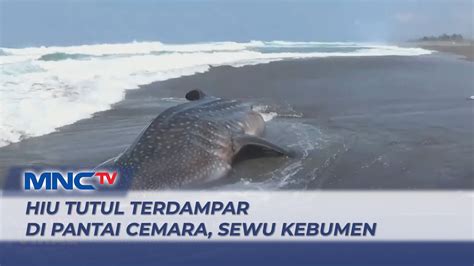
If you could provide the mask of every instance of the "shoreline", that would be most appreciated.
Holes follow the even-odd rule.
[[[429,50],[433,50],[438,52],[450,54],[459,56],[465,60],[473,62],[474,60],[474,41],[468,41],[457,43],[439,41],[437,42],[415,42],[409,44],[414,44],[421,48]]]
[[[57,47],[33,47],[26,50],[22,49],[6,50],[7,56],[2,57],[7,63],[4,68],[7,74],[3,83],[5,95],[0,100],[6,121],[0,125],[0,146],[27,138],[53,132],[59,127],[90,117],[94,113],[109,109],[111,105],[122,100],[126,90],[137,88],[141,85],[206,71],[212,66],[226,65],[239,66],[265,63],[287,59],[314,58],[329,56],[357,56],[390,55],[412,56],[430,53],[420,48],[396,47],[382,44],[372,46],[359,43],[344,43],[343,47],[338,44],[313,42],[250,41],[248,42],[228,42],[192,43],[180,45],[155,42],[138,42],[118,44],[102,44],[83,46]],[[18,75],[23,75],[21,80],[17,80]],[[49,105],[53,108],[41,108]],[[41,121],[43,117],[49,118]]]
[[[443,188],[439,182],[425,184],[419,180],[411,180],[416,173],[386,172],[387,159],[396,169],[413,167],[397,163],[390,156],[398,157],[406,145],[421,144],[416,154],[425,152],[440,144],[440,140],[447,136],[422,136],[416,131],[412,137],[391,136],[388,141],[389,149],[394,149],[394,155],[383,155],[385,147],[378,147],[382,136],[398,130],[407,130],[417,123],[419,118],[410,116],[401,122],[409,124],[398,124],[397,117],[406,113],[406,106],[399,110],[399,101],[405,105],[411,105],[415,115],[419,107],[425,112],[432,109],[427,119],[437,123],[435,110],[454,110],[453,115],[461,111],[464,118],[465,109],[452,109],[451,104],[439,103],[435,98],[426,103],[433,107],[416,106],[425,98],[425,90],[440,83],[439,77],[433,77],[430,69],[424,68],[426,64],[437,64],[444,69],[453,64],[465,69],[461,61],[428,56],[407,57],[397,56],[377,56],[373,57],[332,57],[308,59],[293,59],[240,67],[223,66],[213,67],[206,72],[152,83],[135,90],[127,90],[123,100],[113,105],[112,109],[96,113],[91,117],[60,128],[55,132],[38,137],[31,138],[0,148],[0,173],[6,166],[19,165],[68,165],[75,162],[83,167],[94,167],[99,163],[120,153],[135,139],[142,128],[159,113],[176,102],[163,102],[164,98],[183,98],[186,92],[195,88],[203,89],[209,94],[220,97],[253,100],[282,106],[288,104],[297,112],[305,115],[301,118],[278,118],[271,124],[288,123],[283,125],[302,123],[318,128],[329,137],[346,139],[342,142],[335,141],[324,150],[315,149],[313,156],[299,172],[303,172],[335,155],[335,162],[319,172],[320,178],[307,185],[313,188],[326,189],[403,189],[409,187],[420,189]],[[397,84],[387,84],[388,88],[381,94],[377,84],[386,84],[383,73],[390,73],[397,80],[402,81],[408,78],[408,83],[419,84],[418,79],[430,82],[407,101],[403,95],[396,91]],[[272,159],[252,162],[236,168],[243,172],[254,169],[248,173],[256,176],[259,172],[253,168],[253,164],[270,163],[264,169],[273,169],[285,162]],[[352,145],[349,151],[340,150],[355,133],[360,132],[357,137],[367,139]],[[466,188],[467,181],[461,178],[444,185],[444,188]],[[379,129],[376,123],[389,123],[388,131]],[[462,172],[469,169],[464,159],[459,167]],[[389,180],[395,176],[404,175],[398,183]],[[366,84],[366,76],[371,76],[374,85]],[[288,132],[289,138],[281,141],[292,142],[292,132]],[[432,158],[435,162],[444,159],[445,155]],[[414,76],[410,70],[420,72],[419,76]],[[415,171],[430,171],[424,167]],[[375,124],[366,129],[365,123]],[[370,152],[362,152],[370,146]],[[340,177],[332,179],[328,174]],[[379,176],[378,182],[371,179]],[[342,178],[353,175],[353,179]],[[236,178],[230,181],[240,183]],[[458,151],[446,151],[450,154]]]

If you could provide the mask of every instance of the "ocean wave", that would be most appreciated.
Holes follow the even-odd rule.
[[[97,112],[110,109],[113,104],[123,99],[127,89],[138,89],[140,85],[207,71],[212,66],[228,65],[236,67],[266,63],[286,59],[337,56],[375,56],[386,55],[413,56],[431,53],[420,48],[403,48],[394,46],[348,43],[294,42],[275,41],[271,42],[251,41],[246,43],[230,42],[196,43],[190,44],[166,44],[159,42],[135,42],[120,44],[104,44],[56,47],[1,48],[0,61],[0,91],[1,95],[0,104],[0,146],[20,141],[26,138],[48,134],[60,127],[91,116]]]
[[[2,49],[0,49],[0,56],[3,56],[10,55]]]
[[[56,61],[65,60],[69,59],[76,60],[91,58],[91,56],[86,54],[71,54],[59,52],[55,52],[57,53],[52,53],[43,55],[38,58],[38,60],[45,61]]]

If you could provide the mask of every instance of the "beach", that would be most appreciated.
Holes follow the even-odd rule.
[[[457,43],[447,42],[418,42],[417,45],[422,48],[456,55],[461,56],[459,57],[470,61],[474,61],[474,41],[465,41]]]
[[[268,157],[238,161],[229,176],[207,189],[218,190],[337,189],[379,190],[387,189],[473,189],[474,185],[473,101],[467,100],[474,92],[472,75],[474,67],[471,62],[447,55],[436,54],[419,56],[331,57],[308,59],[289,59],[275,62],[238,67],[217,65],[202,73],[156,82],[126,92],[125,99],[113,105],[112,109],[96,113],[91,117],[60,128],[55,132],[41,136],[29,138],[0,148],[0,173],[3,178],[11,167],[55,167],[69,165],[91,168],[117,155],[126,149],[150,121],[166,108],[184,102],[184,94],[191,89],[198,88],[215,97],[242,99],[256,104],[269,119],[265,132],[265,138],[298,151],[298,158]]]

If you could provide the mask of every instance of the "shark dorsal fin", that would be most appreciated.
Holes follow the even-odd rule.
[[[200,100],[201,99],[205,97],[207,95],[204,92],[198,89],[193,89],[195,90],[192,90],[187,93],[186,92],[185,98],[190,101]]]

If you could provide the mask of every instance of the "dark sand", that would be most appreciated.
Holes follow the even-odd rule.
[[[128,91],[125,100],[115,105],[112,110],[98,113],[93,117],[62,128],[57,132],[0,148],[0,171],[2,178],[11,166],[77,165],[92,167],[124,150],[136,137],[145,125],[162,110],[177,102],[161,100],[165,97],[183,97],[188,89],[199,88],[218,97],[247,99],[268,105],[282,115],[269,121],[266,134],[269,139],[300,151],[300,159],[264,158],[248,160],[235,165],[233,173],[212,189],[460,189],[474,189],[474,121],[473,117],[474,101],[465,99],[474,94],[473,67],[472,62],[436,54],[417,57],[380,57],[322,58],[311,60],[284,61],[238,68],[226,66],[213,68],[208,72],[151,84],[137,90]]]

